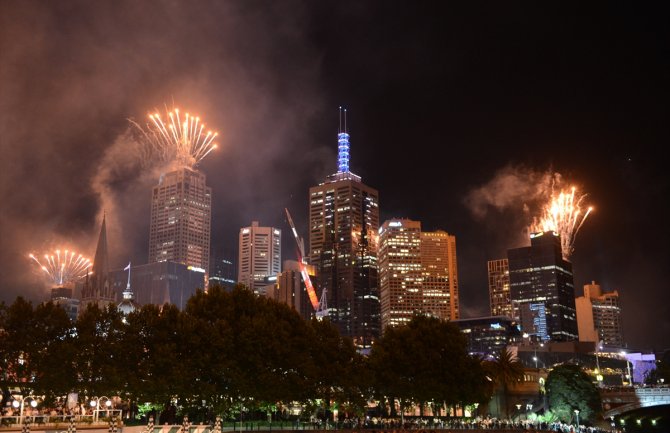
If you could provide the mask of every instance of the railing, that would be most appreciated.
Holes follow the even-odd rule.
[[[61,425],[65,426],[69,425],[71,419],[78,425],[84,424],[95,425],[102,424],[106,425],[110,417],[115,416],[121,419],[121,410],[117,409],[101,409],[98,414],[82,415],[27,415],[19,416],[21,415],[0,416],[0,427],[7,427],[18,426],[25,424],[32,426]]]

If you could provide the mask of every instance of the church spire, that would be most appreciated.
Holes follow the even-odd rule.
[[[98,277],[107,274],[109,270],[108,259],[108,250],[106,230],[106,215],[103,215],[103,219],[96,249],[92,270],[94,277]]]

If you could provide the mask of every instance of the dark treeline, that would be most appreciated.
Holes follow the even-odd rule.
[[[360,356],[350,339],[342,338],[330,321],[304,321],[289,307],[255,295],[241,286],[230,292],[217,288],[195,294],[182,312],[172,305],[147,305],[125,317],[113,307],[103,310],[93,306],[82,312],[75,323],[71,322],[62,308],[50,302],[35,306],[20,297],[11,305],[0,305],[0,354],[3,392],[14,387],[41,397],[47,406],[70,393],[78,393],[80,401],[96,396],[117,396],[135,406],[150,404],[160,412],[168,409],[196,420],[211,420],[215,414],[238,420],[244,413],[287,414],[286,408],[296,403],[307,409],[306,414],[332,418],[330,408],[338,407],[340,418],[361,416],[369,401],[378,401],[380,413],[395,417],[396,407],[388,402],[399,401],[402,406],[446,408],[489,401],[493,389],[491,368],[467,354],[465,339],[455,325],[432,318],[417,316],[406,326],[389,329],[374,347],[369,357]]]

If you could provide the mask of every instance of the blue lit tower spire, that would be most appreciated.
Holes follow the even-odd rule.
[[[343,110],[342,107],[339,107],[339,119],[340,121],[338,135],[338,173],[349,173],[350,145],[349,140],[350,136],[347,131],[346,120],[346,109]],[[342,114],[344,110],[344,129],[342,122]]]

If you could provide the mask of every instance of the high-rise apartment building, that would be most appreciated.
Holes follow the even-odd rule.
[[[377,190],[362,183],[361,178],[349,171],[349,135],[345,128],[338,133],[338,172],[327,177],[324,183],[309,189],[309,261],[317,270],[318,297],[325,289],[330,319],[338,328],[342,335],[352,337],[359,348],[369,348],[380,332],[379,311],[379,300],[377,282],[377,230],[379,226],[379,198]]]
[[[382,329],[408,322],[414,314],[423,314],[446,320],[457,320],[459,315],[457,266],[455,237],[443,231],[429,232],[422,232],[420,222],[407,219],[392,219],[383,223],[379,230],[379,276]]]
[[[493,260],[488,261],[488,279],[490,302],[490,306],[491,316],[505,316],[511,318],[518,319],[518,312],[514,309],[510,294],[509,262],[507,258],[503,259]]]
[[[149,263],[171,261],[200,269],[207,273],[209,269],[211,221],[211,204],[212,194],[211,189],[206,184],[206,175],[194,169],[184,167],[174,171],[161,175],[158,186],[153,187],[151,213],[149,252]]]
[[[265,288],[268,284],[267,278],[277,276],[281,271],[281,230],[273,227],[261,227],[257,221],[253,221],[251,226],[240,229],[239,240],[238,282],[243,284],[259,295],[265,295]]]
[[[563,259],[559,234],[553,232],[540,232],[531,235],[531,246],[508,250],[510,288],[512,301],[519,306],[522,331],[536,336],[545,341],[565,341],[576,340],[578,336],[575,306],[575,295],[571,263]]]
[[[586,341],[595,342],[609,347],[620,348],[624,346],[621,322],[621,309],[619,303],[619,298],[618,291],[607,292],[603,292],[600,285],[594,282],[584,285],[584,295],[575,299],[579,334],[579,341]]]

